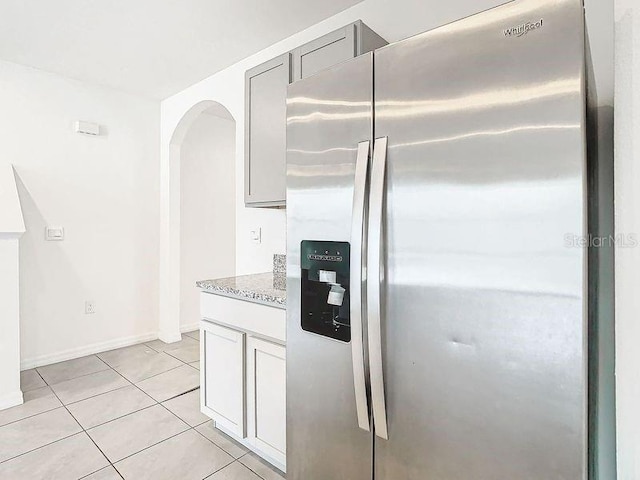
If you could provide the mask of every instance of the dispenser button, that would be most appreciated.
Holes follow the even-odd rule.
[[[319,277],[319,281],[325,283],[337,283],[336,280],[337,279],[335,271],[330,271],[320,270],[318,271]]]

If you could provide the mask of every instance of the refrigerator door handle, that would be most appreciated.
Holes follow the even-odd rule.
[[[387,136],[375,139],[372,166],[370,193],[367,263],[367,296],[369,361],[373,417],[376,435],[384,439],[388,439],[387,421],[383,372],[381,318],[382,314],[381,295],[381,284],[383,280],[383,257],[384,253],[383,244],[383,218],[386,172],[387,146]]]
[[[363,141],[358,144],[355,171],[355,179],[353,201],[353,210],[351,236],[350,275],[351,294],[350,313],[352,356],[354,383],[358,424],[360,428],[366,431],[370,431],[370,420],[366,387],[365,366],[363,339],[363,272],[365,252],[364,243],[366,238],[364,221],[365,217],[370,141]]]

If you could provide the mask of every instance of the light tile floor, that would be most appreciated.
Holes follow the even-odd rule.
[[[145,480],[283,480],[284,475],[217,429],[199,409],[199,332],[188,332],[178,343],[166,344],[158,340],[21,372],[21,383],[26,403],[0,412],[0,479],[23,480],[111,480],[126,479]]]

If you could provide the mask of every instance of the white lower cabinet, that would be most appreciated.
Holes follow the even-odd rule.
[[[286,348],[277,339],[273,342],[263,335],[219,324],[207,319],[201,322],[201,411],[214,420],[216,426],[280,469],[286,471]]]
[[[219,426],[241,438],[245,438],[245,418],[244,405],[245,401],[244,376],[244,360],[245,356],[244,341],[245,334],[235,330],[207,322],[202,322],[201,337],[201,403],[204,412],[208,414]]]
[[[254,447],[282,465],[286,465],[286,352],[285,347],[254,337],[247,337],[247,437]]]

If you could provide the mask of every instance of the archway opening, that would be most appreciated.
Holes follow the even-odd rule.
[[[172,223],[173,252],[180,258],[175,264],[172,295],[179,308],[177,312],[181,331],[187,331],[197,328],[200,317],[199,308],[199,292],[195,285],[196,280],[233,276],[235,272],[236,243],[235,206],[236,122],[228,110],[218,102],[206,101],[192,107],[179,124],[171,140],[172,184],[172,211],[180,220]]]

